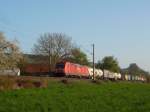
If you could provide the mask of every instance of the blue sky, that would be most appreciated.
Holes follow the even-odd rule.
[[[91,51],[91,44],[95,42],[96,50],[96,60],[101,59],[105,56],[112,55],[116,57],[120,63],[121,67],[127,67],[131,63],[136,62],[138,65],[147,70],[150,71],[150,53],[148,50],[150,47],[150,0],[12,0],[14,1],[6,0],[0,0],[0,31],[3,31],[9,39],[17,38],[20,42],[21,49],[25,52],[31,52],[31,49],[39,36],[43,33],[48,32],[61,32],[66,34],[72,37],[73,41],[77,43],[82,49],[86,51],[89,58],[91,57],[89,51]]]

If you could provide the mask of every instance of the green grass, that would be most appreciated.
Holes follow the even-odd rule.
[[[44,89],[30,89],[14,90],[2,92],[0,92],[0,112],[149,112],[150,110],[150,84],[119,82],[121,83],[114,83],[110,82],[106,83],[96,84],[85,81],[78,81],[67,84],[64,84],[60,82],[52,81],[51,81],[48,88]]]

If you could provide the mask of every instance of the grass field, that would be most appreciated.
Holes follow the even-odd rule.
[[[66,84],[63,83],[59,81],[51,81],[49,82],[49,86],[48,88],[40,89],[29,89],[13,90],[0,92],[0,112],[150,112],[150,85],[148,84],[137,83],[121,82],[115,82],[117,83],[111,82],[102,82],[98,84],[92,83],[88,81],[72,81]]]

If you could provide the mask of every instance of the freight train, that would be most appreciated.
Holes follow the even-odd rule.
[[[29,75],[32,76],[30,75],[34,76],[38,76],[45,75],[49,74],[49,64],[28,64],[24,67],[23,68],[21,71],[23,74]]]
[[[93,77],[93,68],[86,66],[85,66],[78,64],[67,62],[60,62],[56,64],[55,69],[51,74],[53,74],[53,76],[62,77],[68,77],[85,78],[92,79]],[[95,71],[94,75],[96,79],[111,80],[125,80],[132,81],[130,80],[139,81],[146,81],[146,79],[143,75],[139,76],[136,76],[132,74],[131,75],[127,74],[115,73],[108,70],[95,69]],[[21,71],[25,74],[35,76],[49,76],[49,64],[29,64]]]
[[[93,78],[93,69],[89,67],[80,65],[78,64],[76,64],[68,62],[60,62],[56,64],[55,71],[56,76],[74,77],[87,78]],[[130,80],[139,81],[146,81],[146,78],[143,76],[137,76],[126,74],[124,75],[120,73],[117,73],[111,72],[108,70],[95,69],[94,76],[95,78],[100,79],[118,80],[125,80],[132,81]]]

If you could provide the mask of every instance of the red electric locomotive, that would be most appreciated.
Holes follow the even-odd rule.
[[[57,76],[61,76],[74,77],[89,77],[89,74],[88,67],[77,64],[72,63],[68,62],[61,62],[56,64],[55,72]]]

